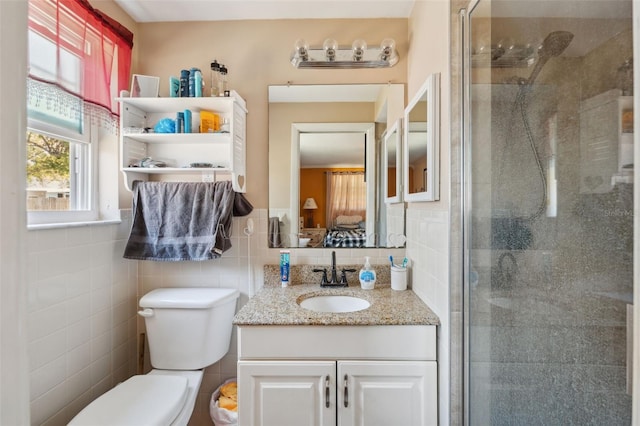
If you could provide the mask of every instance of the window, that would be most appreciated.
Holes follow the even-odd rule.
[[[118,126],[117,106],[113,100],[119,91],[127,88],[133,34],[91,6],[86,0],[29,0],[29,78],[27,84],[28,131],[26,135],[27,151],[27,207],[29,224],[87,221],[99,219],[97,192],[97,157],[99,140],[106,135],[116,135]]]
[[[336,217],[341,215],[352,216],[358,215],[365,219],[366,215],[366,185],[364,172],[329,172],[327,175],[327,201],[328,199],[327,222],[328,226],[332,226]]]

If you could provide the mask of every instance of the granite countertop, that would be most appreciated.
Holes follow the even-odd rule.
[[[233,323],[240,326],[271,325],[427,325],[439,325],[439,319],[423,301],[411,290],[400,291],[392,290],[389,285],[382,285],[376,284],[376,288],[372,290],[364,290],[357,286],[342,288],[321,288],[319,284],[299,284],[286,287],[265,287],[253,297],[247,303],[236,315]],[[361,311],[342,313],[328,313],[311,311],[300,307],[297,302],[306,298],[318,295],[345,295],[358,297],[369,301],[372,306]]]

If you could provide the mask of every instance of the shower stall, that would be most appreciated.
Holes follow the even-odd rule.
[[[632,412],[629,328],[633,300],[634,230],[633,28],[631,0],[593,1],[503,1],[475,0],[460,11],[461,106],[460,187],[462,258],[463,365],[464,423],[470,425],[630,425]]]

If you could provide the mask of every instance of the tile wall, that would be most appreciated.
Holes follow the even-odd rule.
[[[30,373],[31,425],[64,425],[88,403],[118,383],[136,373],[136,289],[137,263],[121,258],[129,228],[130,217],[125,217],[120,224],[27,231],[28,335],[28,348]]]
[[[407,246],[406,253],[410,261],[411,275],[411,289],[439,316],[441,324],[438,329],[438,373],[440,378],[439,383],[439,424],[444,425],[449,424],[449,398],[444,396],[449,395],[450,337],[449,290],[449,212],[445,210],[426,210],[426,203],[410,204],[406,212]]]

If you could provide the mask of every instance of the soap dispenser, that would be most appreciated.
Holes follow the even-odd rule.
[[[374,288],[376,279],[376,275],[375,271],[371,266],[370,262],[370,258],[366,255],[365,262],[363,267],[359,273],[359,277],[361,288],[369,290]]]

